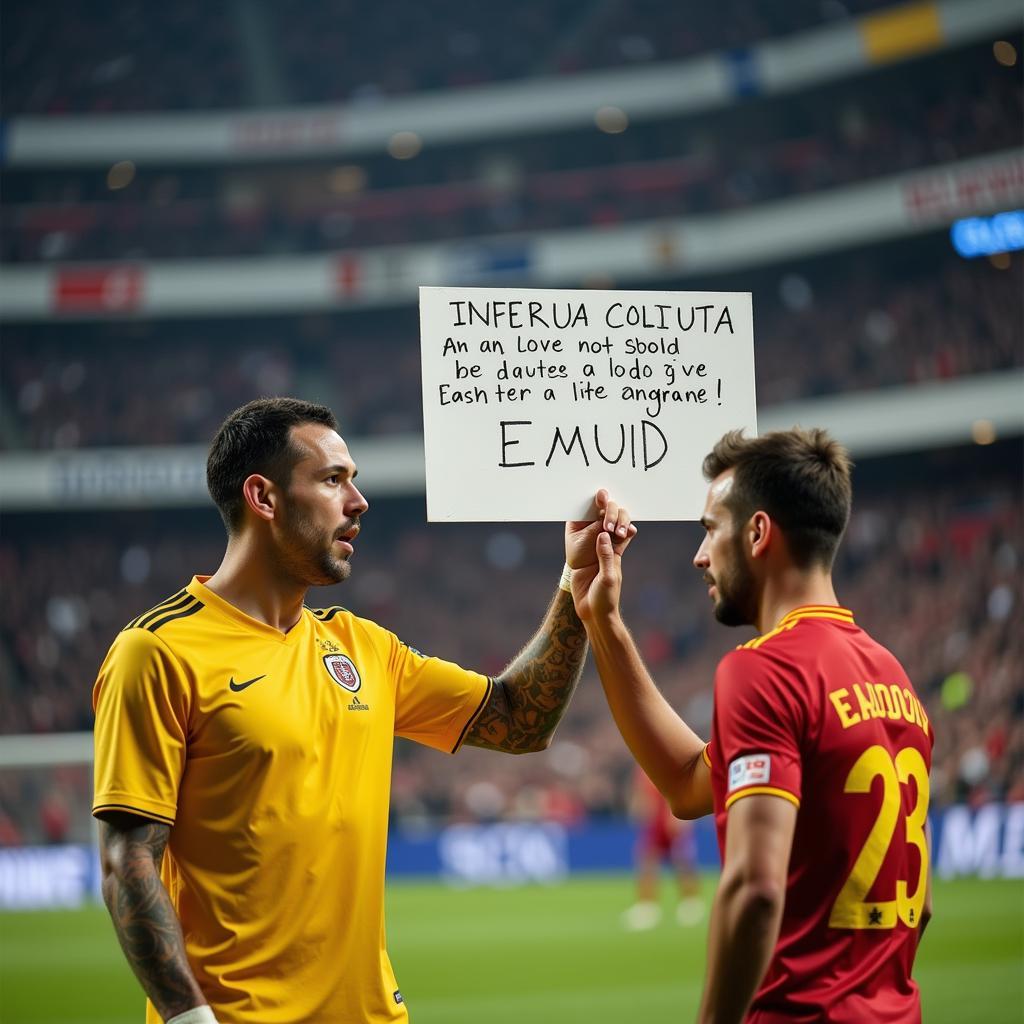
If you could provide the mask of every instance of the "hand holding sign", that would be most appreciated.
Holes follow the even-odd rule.
[[[606,486],[640,519],[699,519],[704,489],[700,466],[703,456],[726,430],[740,427],[756,433],[750,293],[627,292],[570,290],[420,288],[420,297],[428,519],[432,521],[542,521],[593,516],[592,494]]]
[[[617,610],[621,583],[619,560],[637,532],[626,509],[612,501],[607,491],[601,488],[594,499],[598,518],[591,522],[567,522],[565,539],[566,561],[572,570],[571,585],[574,603],[581,620],[586,622],[598,615],[607,615]]]

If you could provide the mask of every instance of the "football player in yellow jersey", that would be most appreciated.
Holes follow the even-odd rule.
[[[128,624],[115,640],[100,670],[94,691],[96,755],[94,813],[100,820],[104,897],[125,955],[148,995],[146,1024],[370,1024],[408,1020],[385,946],[383,889],[392,748],[395,734],[453,753],[464,743],[515,754],[546,748],[580,676],[587,640],[569,593],[568,567],[596,566],[596,537],[606,530],[621,553],[636,532],[625,511],[598,492],[599,521],[565,526],[566,572],[537,634],[494,680],[437,658],[425,658],[382,627],[340,608],[312,610],[303,605],[308,587],[345,580],[367,503],[355,484],[356,467],[329,409],[292,398],[253,401],[230,415],[212,442],[207,469],[209,489],[228,529],[224,561],[212,576],[196,576],[174,595]]]

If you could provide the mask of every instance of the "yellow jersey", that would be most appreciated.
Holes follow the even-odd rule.
[[[411,649],[384,628],[340,608],[304,609],[300,620],[287,634],[251,618],[209,590],[200,575],[174,596],[130,623],[115,639],[95,682],[95,815],[117,809],[172,825],[161,874],[182,925],[188,956],[198,982],[222,1024],[375,1024],[409,1019],[386,952],[383,897],[393,736],[398,735],[453,753],[486,702],[493,684],[486,677]],[[159,1024],[161,1018],[147,1002],[147,1024]]]

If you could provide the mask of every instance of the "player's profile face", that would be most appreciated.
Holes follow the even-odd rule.
[[[712,601],[715,618],[723,624],[730,626],[749,625],[755,621],[756,610],[755,581],[742,541],[742,524],[735,523],[733,514],[726,503],[733,484],[733,472],[727,471],[714,480],[709,489],[701,522],[707,532],[694,558],[694,565],[701,573]]]
[[[333,429],[317,424],[306,424],[292,429],[291,441],[301,455],[293,468],[289,484],[282,492],[279,514],[275,516],[275,533],[282,567],[288,574],[310,586],[330,585],[347,579],[351,572],[350,558],[353,554],[361,516],[369,506],[353,480],[358,472],[344,441]]]

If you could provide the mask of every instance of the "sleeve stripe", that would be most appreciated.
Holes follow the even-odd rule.
[[[159,628],[168,622],[174,620],[188,617],[202,610],[206,606],[201,602],[196,600],[194,605],[187,607],[183,610],[170,614],[166,615],[149,625],[145,627],[150,631],[155,633]]]
[[[478,706],[471,716],[467,721],[450,753],[455,753],[462,744],[467,733],[480,716],[489,701],[494,685],[493,680],[488,678],[484,694]]]
[[[339,613],[348,610],[341,606],[331,606],[331,607],[319,609],[310,609],[313,615],[320,621],[325,622],[329,622]]]
[[[174,612],[182,608],[187,606],[197,599],[187,592],[181,597],[175,601],[168,602],[149,612],[139,618],[136,624],[137,628],[144,628],[148,627],[150,623],[159,618],[162,614]]]
[[[94,806],[91,812],[93,816],[97,816],[101,812],[109,810],[124,811],[146,818],[156,820],[169,825],[175,825],[175,819],[154,812],[129,805],[107,803]]]
[[[148,616],[152,613],[159,612],[168,606],[178,601],[186,595],[187,591],[184,588],[174,595],[140,615],[127,624],[124,628],[129,629],[137,626],[140,620]]]
[[[702,749],[701,755],[704,762],[710,770],[712,766],[711,760],[709,752],[709,748],[710,744],[706,743]]]
[[[799,808],[800,804],[800,800],[793,794],[785,790],[773,787],[763,786],[753,786],[741,790],[727,797],[725,803],[725,809],[727,809],[736,801],[741,798],[752,795],[769,795],[779,797],[787,800]]]

